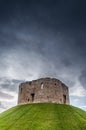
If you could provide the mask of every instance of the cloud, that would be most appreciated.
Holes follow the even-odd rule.
[[[17,103],[18,87],[20,82],[27,80],[31,80],[43,77],[54,77],[59,79],[69,86],[70,90],[70,95],[75,98],[86,97],[85,84],[85,80],[86,74],[85,70],[86,58],[86,34],[85,25],[86,21],[85,14],[86,11],[85,6],[85,2],[75,1],[74,0],[65,2],[61,1],[56,1],[52,0],[48,1],[42,0],[44,1],[22,1],[21,3],[17,1],[10,1],[8,2],[4,2],[0,1],[0,15],[1,19],[0,24],[0,77],[0,89],[3,99],[10,98],[7,102],[6,99],[4,104],[13,104],[11,101],[14,101],[14,104],[18,104]],[[83,105],[84,107],[85,100]],[[72,101],[73,102],[74,98]]]
[[[81,106],[81,109],[85,109],[86,111],[86,106]]]
[[[0,108],[5,109],[6,109],[1,102],[0,103]]]
[[[2,91],[2,89],[8,91],[13,91],[15,92],[19,89],[17,88],[19,83],[24,81],[20,80],[14,79],[11,79],[7,77],[8,78],[4,77],[1,77],[0,80],[0,87]],[[2,96],[4,94],[3,92]]]
[[[81,75],[79,77],[80,82],[85,89],[86,89],[86,70],[83,70],[81,73]]]
[[[86,97],[86,91],[83,87],[78,80],[77,80],[76,84],[71,88],[70,89],[70,95],[73,96],[82,97]]]
[[[0,92],[0,100],[3,99],[8,99],[8,100],[13,98],[14,97],[6,93],[2,92]]]
[[[84,87],[72,87],[74,88],[70,89],[70,95],[72,96],[85,97],[86,97],[86,90],[84,89],[82,88]],[[76,91],[75,92],[75,90],[76,90]]]
[[[20,82],[24,82],[19,80],[7,78],[6,77],[2,77],[1,79],[0,77],[0,112],[1,112],[15,105],[17,105],[18,95],[18,91],[19,87],[18,89]]]

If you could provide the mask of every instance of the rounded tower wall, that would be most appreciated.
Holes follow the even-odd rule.
[[[69,98],[68,87],[60,81],[56,79],[47,78],[43,78],[41,79],[35,80],[33,81],[20,84],[19,89],[19,93],[18,104],[30,103],[45,102],[60,103],[70,104],[69,103]]]

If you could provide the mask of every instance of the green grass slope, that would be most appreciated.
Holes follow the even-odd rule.
[[[12,108],[1,114],[0,115],[0,130],[86,130],[86,112],[75,107],[74,107],[67,105],[43,103],[38,103],[40,104],[34,104],[20,105]]]

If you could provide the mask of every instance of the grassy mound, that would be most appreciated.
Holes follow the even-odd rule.
[[[53,104],[45,103],[42,103],[38,104],[34,104],[20,105],[12,108],[1,114],[0,115],[0,130],[86,130],[86,112],[75,107],[69,106],[70,105]]]

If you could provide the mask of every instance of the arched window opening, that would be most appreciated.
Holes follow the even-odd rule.
[[[41,84],[41,89],[45,88],[44,87],[44,84],[42,82]]]
[[[66,95],[63,95],[63,103],[66,104]]]

